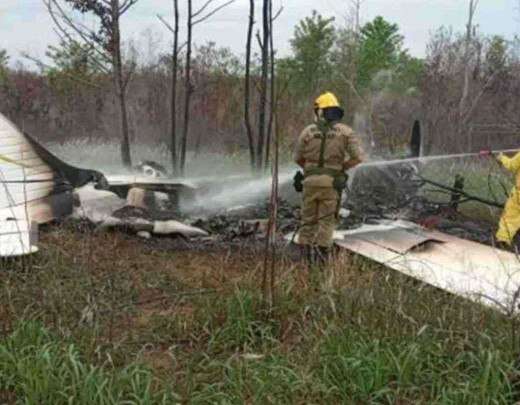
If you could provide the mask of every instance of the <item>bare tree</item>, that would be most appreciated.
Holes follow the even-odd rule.
[[[270,94],[269,99],[269,120],[267,130],[266,142],[265,161],[264,170],[267,170],[269,166],[271,141],[273,129],[273,123],[276,105],[275,94],[276,91],[275,86],[275,56],[273,34],[273,23],[276,16],[273,16],[273,5],[271,0],[269,3],[269,61],[270,64],[269,79]],[[278,15],[282,10],[281,8]]]
[[[121,144],[121,156],[124,166],[131,166],[131,159],[126,92],[133,70],[133,66],[126,70],[123,64],[121,44],[120,19],[139,0],[42,0],[55,24],[56,30],[62,41],[67,43],[78,42],[83,42],[96,51],[99,58],[102,70],[112,74],[113,84],[120,110]],[[84,14],[90,13],[99,19],[99,29],[95,30],[74,19],[71,11],[77,11]]]
[[[177,110],[177,106],[176,102],[177,96],[178,62],[179,45],[178,41],[179,33],[179,13],[178,0],[173,0],[174,18],[173,28],[163,17],[159,16],[158,17],[173,34],[172,64],[171,68],[172,72],[172,79],[170,101],[170,149],[173,173],[175,176],[178,172],[177,139],[176,132],[177,119],[176,121]]]
[[[251,94],[251,79],[250,75],[251,67],[252,40],[254,23],[255,2],[254,0],[250,0],[249,19],[248,27],[247,31],[246,50],[245,73],[244,107],[244,122],[248,139],[251,169],[255,169],[255,154],[253,133],[250,114]]]
[[[189,132],[190,106],[192,90],[191,83],[191,65],[192,43],[193,19],[192,0],[187,0],[188,4],[187,31],[187,46],[185,64],[185,70],[184,87],[185,91],[184,110],[184,115],[182,135],[181,141],[180,170],[181,174],[184,175],[186,156],[187,141]]]
[[[347,81],[346,96],[346,100],[353,105],[352,100],[356,99],[358,93],[356,87],[360,43],[361,15],[361,7],[365,0],[350,0],[349,14],[347,20],[350,21],[350,27],[347,28],[350,32],[348,44],[348,58],[346,70],[348,76]],[[354,112],[353,108],[347,108],[348,119],[353,120],[354,118]]]
[[[193,39],[193,30],[195,26],[205,21],[222,9],[233,3],[236,0],[230,0],[208,11],[208,8],[213,4],[215,0],[208,0],[195,13],[193,10],[192,0],[187,0],[188,9],[187,14],[187,48],[186,52],[184,85],[185,89],[184,112],[183,128],[181,140],[180,161],[180,172],[183,176],[185,173],[185,169],[187,146],[187,142],[189,135],[191,96],[194,90],[191,81],[191,64]]]
[[[361,7],[365,0],[350,0],[350,4],[349,9],[348,16],[347,20],[351,20],[350,21],[351,28],[358,36],[360,31],[361,17]]]
[[[464,40],[464,50],[463,59],[464,69],[463,86],[458,111],[458,131],[459,139],[464,139],[464,134],[467,142],[464,146],[466,151],[471,151],[473,147],[472,142],[472,134],[469,129],[468,125],[476,109],[485,93],[487,92],[502,69],[497,69],[492,72],[478,88],[472,88],[472,80],[477,76],[480,69],[482,45],[479,41],[474,41],[475,35],[474,17],[478,6],[479,0],[469,0],[468,18]],[[476,63],[472,63],[472,59],[476,59]]]
[[[458,132],[460,132],[464,126],[463,126],[465,111],[466,113],[470,89],[471,67],[470,61],[471,57],[471,48],[474,28],[473,21],[478,4],[478,0],[469,0],[469,8],[464,45],[464,82],[459,107],[459,121],[461,125]]]
[[[257,171],[262,170],[264,147],[266,138],[267,116],[267,101],[268,87],[269,57],[270,21],[270,16],[269,12],[270,8],[270,0],[263,0],[262,15],[263,13],[262,36],[260,40],[260,34],[258,34],[260,49],[261,47],[261,74],[259,96],[258,126],[256,166]]]

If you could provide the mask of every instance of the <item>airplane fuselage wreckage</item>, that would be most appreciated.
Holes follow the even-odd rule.
[[[0,257],[18,256],[37,252],[37,226],[72,215],[78,218],[84,218],[102,226],[131,228],[139,232],[163,234],[181,234],[187,236],[207,235],[205,231],[189,226],[168,218],[161,219],[126,217],[114,215],[117,211],[129,206],[127,200],[131,199],[131,207],[139,207],[148,192],[157,193],[169,193],[176,196],[182,192],[193,193],[193,186],[166,179],[153,178],[145,176],[119,176],[112,179],[98,171],[78,168],[63,162],[27,134],[22,132],[4,116],[0,115]]]

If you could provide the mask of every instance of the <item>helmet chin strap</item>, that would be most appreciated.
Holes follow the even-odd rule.
[[[315,108],[314,110],[315,116],[314,118],[315,122],[319,122],[323,120],[324,119],[323,114],[323,110],[319,108]]]

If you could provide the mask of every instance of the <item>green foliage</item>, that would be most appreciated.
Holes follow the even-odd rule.
[[[360,87],[364,88],[368,87],[378,72],[393,69],[397,66],[400,58],[403,38],[399,33],[399,28],[397,24],[393,24],[378,16],[372,21],[363,26],[361,30],[361,39],[358,72],[358,82]]]
[[[63,41],[57,46],[49,46],[45,55],[50,59],[52,67],[46,70],[46,75],[52,88],[62,94],[73,94],[75,89],[92,85],[96,76],[99,76],[103,71],[103,64],[96,52],[91,46],[76,41],[68,42]]]
[[[65,72],[69,72],[74,74],[78,74],[82,76],[87,76],[100,71],[97,67],[98,60],[95,60],[95,52],[89,45],[75,41],[69,42],[61,41],[60,46],[49,46],[45,55],[51,60],[57,71]]]
[[[346,99],[345,107],[352,117],[358,103],[357,94],[369,91],[387,91],[404,95],[414,95],[417,91],[424,68],[422,60],[412,57],[403,48],[403,39],[397,24],[393,24],[380,17],[364,25],[359,33],[346,29],[336,29],[333,25],[334,18],[325,19],[314,10],[312,17],[307,17],[298,24],[291,42],[294,56],[278,60],[278,80],[282,83],[288,83],[293,95],[306,102],[320,92],[329,89],[334,90],[340,97]]]
[[[202,366],[208,371],[218,376],[218,380],[214,382],[206,382],[197,387],[189,396],[193,403],[205,403],[209,404],[218,403],[226,404],[237,403],[267,404],[276,403],[282,404],[297,403],[304,403],[303,399],[317,387],[309,377],[301,373],[285,356],[275,355],[260,356],[256,358],[252,355],[239,358],[233,358],[228,361],[210,360],[205,361]]]
[[[410,56],[407,52],[402,52],[397,66],[395,72],[395,78],[392,84],[391,89],[395,92],[401,94],[416,94],[419,90],[419,82],[424,72],[424,60]]]
[[[4,49],[0,49],[0,69],[6,69],[9,59],[9,55],[8,55],[6,50]]]
[[[153,379],[151,372],[143,367],[132,365],[120,370],[90,365],[85,362],[75,346],[63,344],[37,322],[24,322],[6,339],[0,343],[0,392],[9,392],[23,400],[27,404],[119,404],[124,403],[135,404],[170,403],[172,398],[165,393],[155,393],[152,387]]]
[[[355,68],[359,55],[359,44],[358,35],[350,29],[341,29],[337,31],[337,36],[334,48],[332,52],[332,60],[335,66],[334,73],[338,80],[346,80],[344,79],[352,80],[356,77],[349,77],[346,75],[352,75],[352,68]]]
[[[211,341],[211,346],[217,345],[235,349],[244,350],[263,348],[267,347],[274,342],[275,329],[275,324],[266,321],[261,317],[263,316],[261,298],[246,291],[237,290],[225,303],[225,324],[220,328]]]
[[[332,396],[343,401],[352,401],[356,403],[397,403],[401,399],[406,398],[412,401],[423,402],[427,396],[429,403],[508,403],[512,397],[512,390],[508,377],[513,369],[512,363],[506,360],[500,350],[480,346],[472,350],[459,351],[450,356],[450,347],[445,343],[437,342],[429,336],[402,339],[374,338],[355,331],[339,331],[331,336],[322,344],[320,360],[320,377],[327,390]]]
[[[9,60],[9,55],[8,55],[6,50],[2,49],[0,49],[0,84],[1,84],[6,80],[7,72],[7,67]]]
[[[292,82],[300,94],[305,95],[309,95],[317,92],[323,84],[328,81],[333,70],[333,66],[331,62],[331,51],[334,45],[336,37],[336,31],[333,25],[334,18],[324,18],[314,10],[311,16],[304,19],[296,26],[291,44],[294,55],[291,61],[287,61],[280,65],[280,69],[287,69],[292,77]]]
[[[419,82],[424,70],[424,64],[422,60],[410,56],[407,51],[402,49],[403,37],[399,32],[398,24],[392,24],[381,17],[377,17],[361,28],[359,48],[357,50],[357,78],[356,85],[359,90],[388,91],[399,94],[413,94],[417,91]]]
[[[489,41],[489,45],[485,56],[486,68],[488,74],[492,74],[501,71],[505,68],[507,63],[508,45],[505,39],[501,36],[495,35]]]

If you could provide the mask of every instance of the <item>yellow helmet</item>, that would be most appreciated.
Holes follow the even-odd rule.
[[[330,92],[326,92],[321,95],[315,100],[315,108],[318,109],[323,109],[333,107],[340,107],[338,100],[334,94]]]

